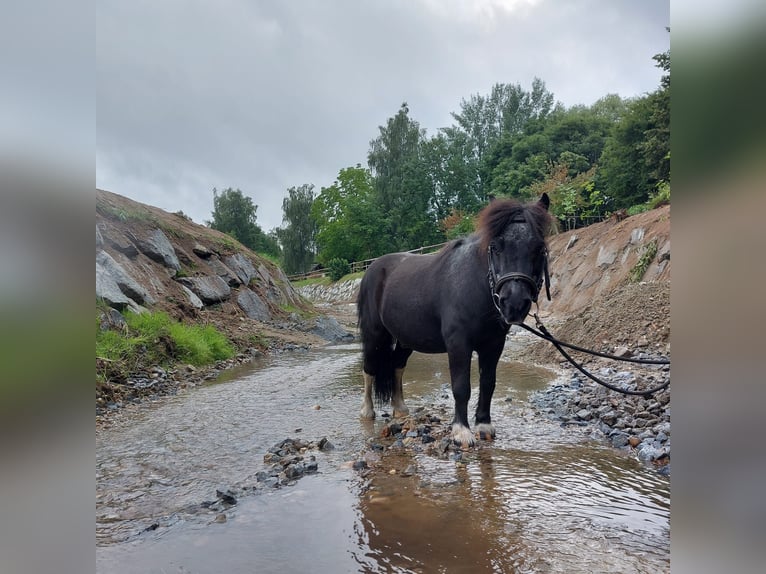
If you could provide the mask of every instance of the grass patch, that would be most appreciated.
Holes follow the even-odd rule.
[[[136,314],[128,311],[125,316],[127,327],[126,331],[109,330],[101,331],[97,316],[96,345],[97,364],[101,365],[101,372],[96,372],[103,379],[119,378],[154,365],[168,365],[178,361],[199,366],[230,358],[235,354],[234,348],[227,338],[213,326],[187,325],[176,321],[163,312]]]
[[[631,282],[636,283],[642,280],[651,262],[656,255],[658,248],[656,240],[651,240],[644,248],[642,253],[637,262],[631,270],[629,275]]]

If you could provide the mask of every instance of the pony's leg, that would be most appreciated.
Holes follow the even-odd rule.
[[[405,405],[403,397],[403,373],[408,359],[413,350],[403,348],[397,343],[394,353],[393,361],[395,366],[394,377],[394,387],[392,397],[392,405],[394,417],[406,416],[410,413],[408,407]]]
[[[395,382],[394,391],[392,397],[393,417],[401,417],[409,415],[409,408],[405,405],[403,397],[403,387],[402,383],[404,368],[395,369]]]
[[[478,402],[476,412],[476,431],[480,439],[491,440],[495,438],[495,429],[491,422],[490,408],[491,404],[491,400],[495,389],[497,364],[503,348],[504,340],[502,340],[499,345],[495,345],[490,348],[482,350],[479,354],[480,385]]]
[[[374,378],[373,376],[363,371],[364,387],[363,404],[360,413],[360,417],[364,419],[374,419],[375,415],[372,398],[372,393]]]
[[[464,447],[469,447],[476,444],[468,423],[467,408],[471,393],[470,382],[471,349],[467,350],[450,350],[448,354],[453,396],[455,403],[455,413],[452,425],[452,438],[454,442]]]

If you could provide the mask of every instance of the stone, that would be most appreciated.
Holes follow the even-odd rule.
[[[584,420],[590,420],[592,418],[592,414],[589,410],[585,409],[580,409],[576,414],[579,419]]]
[[[213,255],[213,252],[207,247],[199,243],[197,243],[193,246],[192,250],[197,256],[203,259],[207,259]]]
[[[252,279],[258,275],[258,272],[253,265],[249,258],[248,258],[240,252],[224,258],[224,262],[228,268],[232,270],[238,277],[242,284],[248,285]]]
[[[111,306],[121,309],[129,306],[131,302],[153,304],[154,300],[143,287],[128,274],[122,266],[107,253],[102,250],[96,254],[96,296],[105,300]]]
[[[599,267],[607,267],[613,264],[616,259],[617,255],[616,251],[600,245],[596,264]],[[594,273],[593,275],[598,275]]]
[[[348,342],[354,340],[354,335],[343,328],[334,317],[323,316],[316,319],[315,326],[311,331],[313,334],[317,335],[326,340],[332,342]]]
[[[234,492],[227,488],[216,489],[216,496],[225,503],[231,505],[237,505],[237,500]]]
[[[285,476],[289,479],[299,478],[304,474],[305,470],[304,464],[300,462],[296,462],[285,467],[284,472]]]
[[[635,436],[631,436],[628,440],[628,444],[632,447],[636,447],[642,442],[641,439]]]
[[[136,257],[140,252],[132,240],[116,228],[109,227],[104,230],[106,240],[113,249],[131,258]]]
[[[208,264],[211,270],[225,281],[231,287],[238,287],[241,283],[239,279],[234,272],[225,265],[217,256],[213,256],[208,260]]]
[[[181,285],[181,288],[186,295],[189,302],[195,309],[201,310],[204,306],[204,305],[200,298],[192,291],[187,287],[185,285]]]
[[[217,276],[199,276],[197,277],[183,277],[178,279],[178,282],[186,286],[199,297],[202,302],[206,305],[218,303],[229,299],[231,295],[231,290],[228,284],[224,280]]]
[[[616,347],[613,354],[618,357],[625,358],[630,357],[634,354],[633,353],[630,349],[624,346],[618,346],[620,347]]]
[[[100,314],[100,330],[103,331],[111,329],[121,331],[127,331],[128,326],[123,315],[116,309],[110,307],[110,308]]]
[[[142,238],[138,238],[138,246],[141,252],[151,259],[163,265],[168,268],[179,271],[181,267],[174,249],[170,242],[165,235],[160,229],[155,229],[148,237]]]
[[[241,308],[248,318],[260,321],[268,321],[272,316],[268,306],[257,294],[250,289],[245,288],[240,290],[237,296],[237,305]]]
[[[629,444],[629,438],[627,434],[623,433],[616,433],[609,438],[611,442],[613,447],[618,448],[623,448]]]

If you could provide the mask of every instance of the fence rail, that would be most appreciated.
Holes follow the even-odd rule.
[[[308,279],[325,277],[330,271],[326,268],[303,273],[288,275],[288,280],[292,282]],[[371,263],[377,259],[377,257],[350,263],[351,274],[364,271],[369,267]],[[425,254],[437,251],[447,244],[447,242],[421,247],[406,252],[408,253],[417,254]]]

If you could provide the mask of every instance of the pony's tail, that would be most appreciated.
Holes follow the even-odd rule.
[[[361,282],[357,302],[358,326],[362,342],[363,360],[363,368],[364,372],[374,377],[374,384],[373,388],[376,399],[380,404],[389,402],[393,396],[395,371],[393,357],[395,343],[391,335],[382,324],[378,311],[383,281],[373,282],[373,274],[368,270]],[[385,278],[385,271],[381,275]]]
[[[366,366],[365,371],[374,376],[374,383],[373,388],[375,397],[379,404],[384,404],[390,402],[393,396],[395,380],[395,372],[393,358],[392,341],[389,334],[388,340],[382,345],[377,346],[371,353],[372,359],[369,363],[372,372],[368,371]],[[365,359],[365,366],[369,362]]]

